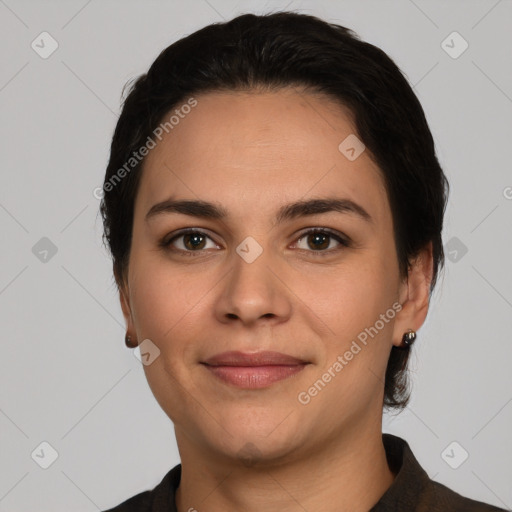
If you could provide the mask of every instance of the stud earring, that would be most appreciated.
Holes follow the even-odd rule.
[[[415,331],[411,329],[408,330],[408,331],[404,333],[402,340],[402,346],[405,348],[409,348],[414,342],[417,336]]]
[[[132,340],[130,335],[126,334],[125,339],[125,343],[128,348],[135,348],[137,345],[137,343],[133,341]]]

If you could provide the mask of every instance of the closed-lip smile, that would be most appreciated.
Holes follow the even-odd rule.
[[[254,389],[265,388],[278,381],[285,379],[302,371],[309,362],[286,354],[272,351],[263,351],[251,353],[236,351],[231,351],[218,354],[202,362],[207,369],[224,382],[245,389]]]

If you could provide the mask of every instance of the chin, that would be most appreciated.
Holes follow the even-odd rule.
[[[222,437],[214,439],[210,437],[208,441],[215,449],[234,459],[249,463],[251,460],[255,465],[257,461],[261,463],[275,461],[287,457],[291,452],[295,452],[304,443],[303,436],[294,422],[297,416],[281,407],[280,413],[271,414],[268,410],[260,412],[264,417],[247,413],[242,421],[236,414],[229,422],[229,415],[224,413],[220,431]],[[205,437],[211,435],[211,431],[204,433]]]
[[[248,468],[253,467],[267,467],[274,466],[289,461],[290,458],[297,453],[297,439],[292,440],[284,436],[262,436],[247,434],[240,432],[232,438],[222,440],[221,444],[216,444],[214,439],[209,441],[215,445],[214,450],[218,452],[230,460],[235,461]]]

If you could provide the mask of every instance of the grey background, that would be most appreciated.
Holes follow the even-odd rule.
[[[443,235],[449,258],[426,321],[414,346],[410,369],[413,386],[412,403],[400,416],[384,416],[384,430],[405,437],[429,476],[464,495],[506,508],[512,507],[512,371],[512,271],[512,175],[511,171],[512,111],[512,1],[486,1],[240,1],[219,0],[161,1],[44,1],[0,0],[0,56],[1,161],[0,220],[2,231],[0,289],[2,356],[0,360],[0,511],[92,511],[105,509],[157,484],[179,460],[172,424],[151,394],[140,363],[124,344],[124,323],[111,273],[111,263],[101,242],[102,225],[93,191],[101,185],[123,86],[128,79],[145,71],[160,51],[175,40],[207,24],[247,12],[259,13],[286,8],[307,12],[354,29],[364,39],[384,49],[404,71],[424,106],[436,143],[439,157],[452,186]],[[42,31],[48,31],[60,46],[45,60],[30,47]],[[440,45],[455,30],[470,44],[467,50],[455,60]],[[30,454],[40,451],[44,440],[59,453],[49,469],[42,469]],[[458,444],[447,452],[455,462],[466,449],[470,457],[455,470],[448,465],[445,449],[455,440]],[[58,252],[41,253],[48,245],[50,240]],[[460,49],[460,41],[448,44]]]

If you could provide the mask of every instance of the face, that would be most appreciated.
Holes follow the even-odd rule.
[[[363,432],[381,418],[385,369],[393,343],[398,345],[406,328],[417,328],[399,307],[407,298],[406,285],[400,280],[394,243],[392,218],[382,176],[367,152],[339,151],[340,143],[356,132],[348,111],[326,98],[287,89],[270,93],[210,93],[196,96],[197,104],[147,155],[135,204],[133,234],[127,281],[120,297],[130,333],[140,342],[149,338],[161,354],[143,370],[159,404],[174,423],[180,452],[197,450],[204,456],[231,459],[244,458],[249,450],[254,458],[282,460],[310,452],[345,432]],[[252,354],[263,351],[277,352],[298,359],[303,365],[280,360],[280,366],[253,368],[215,368],[204,363],[212,357],[230,351]],[[208,202],[224,216],[214,215],[214,208],[152,207],[167,200]],[[305,208],[284,209],[290,204],[319,200],[345,200],[337,208],[316,202]]]

